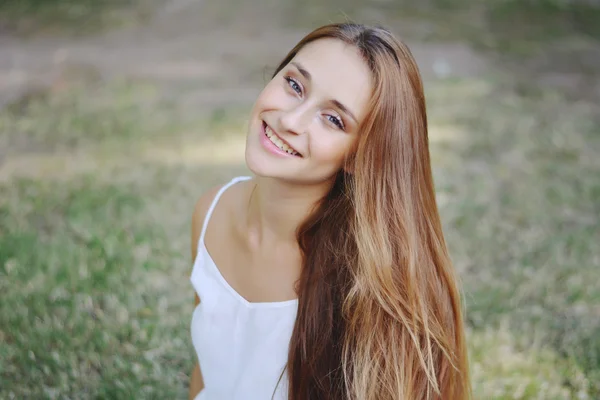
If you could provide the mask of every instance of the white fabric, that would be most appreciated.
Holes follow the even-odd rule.
[[[252,303],[247,301],[227,283],[205,247],[204,238],[209,219],[222,193],[229,187],[237,182],[252,178],[243,176],[233,179],[218,192],[207,213],[202,229],[191,277],[191,282],[201,301],[193,312],[191,327],[192,342],[196,351],[204,381],[205,388],[196,396],[196,400],[270,400],[277,385],[274,400],[287,399],[287,374],[276,385],[286,364],[290,339],[297,312],[298,301]]]

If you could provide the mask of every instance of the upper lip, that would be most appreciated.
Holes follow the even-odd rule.
[[[269,124],[264,121],[265,125],[265,129],[267,126],[278,138],[279,139],[289,147],[289,148],[297,153],[301,156],[302,154],[293,146],[279,135],[276,130],[272,128]]]

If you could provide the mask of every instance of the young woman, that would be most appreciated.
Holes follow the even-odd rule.
[[[419,71],[408,49],[384,29],[352,24],[334,24],[317,29],[299,42],[286,56],[258,98],[252,110],[247,137],[246,164],[255,176],[236,178],[205,193],[198,202],[193,216],[192,239],[193,270],[191,280],[197,294],[191,329],[192,339],[199,361],[191,377],[190,398],[207,400],[330,399],[380,400],[465,399],[471,396],[459,289],[445,243],[436,204],[429,157],[425,102]]]

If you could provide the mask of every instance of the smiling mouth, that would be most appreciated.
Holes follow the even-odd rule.
[[[293,156],[302,157],[295,149],[282,139],[263,121],[263,127],[266,135],[268,139],[280,149],[285,152]]]

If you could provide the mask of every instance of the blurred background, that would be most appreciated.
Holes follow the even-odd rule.
[[[600,2],[591,0],[344,0],[319,1],[311,0],[0,0],[0,399],[184,399],[195,356],[188,333],[194,296],[190,283],[190,221],[194,203],[206,188],[247,172],[243,160],[245,121],[254,100],[280,59],[305,34],[322,24],[349,20],[384,25],[409,44],[422,69],[429,111],[431,150],[439,205],[451,254],[464,286],[475,399],[600,399]]]

